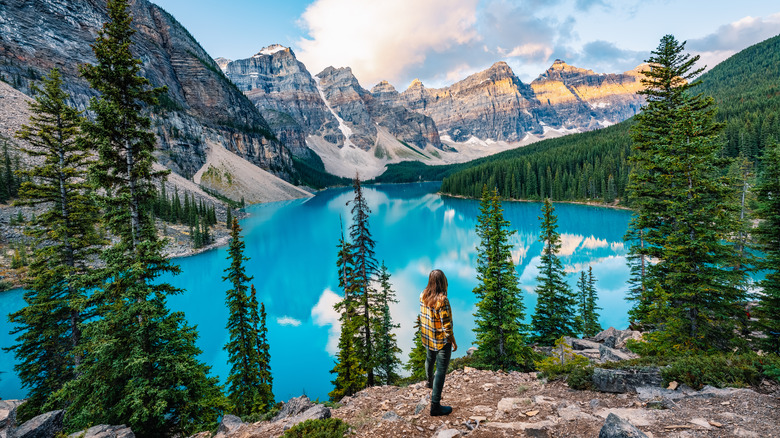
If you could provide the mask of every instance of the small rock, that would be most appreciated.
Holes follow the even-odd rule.
[[[537,410],[535,410],[531,411],[525,412],[525,415],[529,417],[533,417],[537,415],[541,411]]]
[[[596,418],[589,414],[582,412],[577,405],[561,406],[557,410],[558,415],[562,419],[566,421],[572,421],[580,419],[585,420],[596,420]]]
[[[390,412],[386,412],[381,416],[382,421],[387,421],[392,422],[399,421],[403,420],[403,418],[399,416],[396,412],[392,411],[388,411]]]
[[[721,428],[723,425],[720,423],[719,422],[710,420],[709,423],[712,426],[719,428]]]
[[[456,429],[445,429],[438,431],[434,436],[434,438],[450,438],[457,437],[462,435],[460,431]]]
[[[466,366],[463,368],[463,372],[466,373],[470,373],[476,370],[475,369],[475,368],[470,367]]]
[[[673,381],[671,382],[670,382],[667,388],[667,389],[672,390],[676,390],[678,386],[678,382],[674,381]]]
[[[712,428],[708,421],[706,419],[700,418],[694,418],[688,421],[690,422],[690,423],[701,427],[708,430]]]
[[[628,421],[623,419],[612,413],[607,416],[606,420],[599,433],[599,438],[647,438],[647,435],[638,429]]]
[[[13,438],[50,438],[55,436],[62,430],[64,414],[64,410],[58,410],[49,412],[39,415],[24,423],[15,430],[13,434]]]
[[[418,431],[423,432],[424,430],[422,427],[418,426],[416,426],[416,429],[418,429]]]
[[[134,434],[130,428],[124,425],[115,426],[107,425],[97,425],[86,430],[74,433],[68,436],[68,438],[135,438]]]
[[[739,427],[735,427],[733,431],[733,436],[741,438],[759,438],[760,436],[758,433],[744,429]]]
[[[484,416],[472,416],[468,419],[475,421],[478,425],[480,422],[484,422],[488,419]]]
[[[530,399],[526,398],[503,398],[497,403],[496,414],[496,418],[502,417],[505,413],[517,410],[521,405],[526,405],[530,404]]]
[[[555,403],[556,399],[549,397],[540,395],[532,397],[532,400],[534,404],[550,404]]]
[[[482,387],[484,391],[489,391],[493,388],[494,384],[492,383],[487,383],[482,386]]]
[[[549,434],[546,427],[531,426],[524,429],[525,436],[531,438],[549,438]]]
[[[417,404],[415,408],[414,414],[417,415],[421,413],[421,412],[428,407],[428,400],[429,400],[428,396],[423,396]]]
[[[589,405],[592,410],[594,410],[600,405],[601,401],[598,399],[592,399],[591,401],[590,399]]]
[[[430,424],[432,425],[429,425],[428,429],[432,431],[435,430],[436,426],[434,424]]]

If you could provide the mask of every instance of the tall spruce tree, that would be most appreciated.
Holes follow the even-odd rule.
[[[81,66],[82,74],[98,95],[91,100],[90,109],[94,114],[94,121],[82,125],[88,140],[97,150],[98,160],[92,168],[92,178],[105,194],[101,197],[107,229],[120,240],[102,253],[105,283],[93,293],[97,317],[84,331],[86,357],[76,371],[76,378],[64,386],[61,397],[68,402],[68,427],[78,430],[93,424],[126,424],[139,436],[183,434],[215,424],[223,405],[216,379],[207,377],[209,368],[194,358],[202,352],[195,346],[197,335],[195,328],[187,325],[181,312],[169,313],[165,297],[181,291],[157,279],[164,273],[177,273],[180,269],[163,256],[163,242],[159,241],[149,207],[155,195],[153,178],[164,176],[152,170],[155,137],[149,132],[150,120],[142,111],[155,102],[154,95],[158,90],[150,89],[148,80],[140,76],[141,62],[131,54],[133,30],[127,0],[108,0],[107,5],[109,20],[100,31],[93,48],[98,64]]]
[[[427,348],[422,344],[421,327],[420,317],[418,316],[415,325],[415,334],[413,340],[413,347],[409,355],[409,358],[403,368],[411,373],[411,378],[416,381],[426,380],[425,363],[427,356]]]
[[[648,100],[632,130],[632,167],[629,188],[635,208],[628,235],[642,234],[644,247],[632,242],[631,255],[643,255],[658,261],[647,266],[643,295],[635,298],[640,304],[652,302],[647,314],[633,312],[639,323],[660,328],[649,337],[651,344],[663,349],[684,350],[732,349],[739,342],[735,332],[738,308],[735,304],[745,299],[744,290],[739,287],[745,276],[744,270],[734,270],[736,253],[729,240],[739,226],[736,217],[737,210],[728,178],[723,177],[726,162],[719,158],[721,149],[718,136],[723,126],[714,122],[715,106],[712,98],[691,94],[690,89],[699,83],[694,79],[703,69],[693,69],[699,58],[684,53],[684,44],[666,34],[648,61],[651,66],[642,81],[646,88],[641,92]]]
[[[599,316],[598,310],[602,309],[597,304],[598,294],[596,288],[596,280],[591,266],[589,266],[586,280],[584,293],[581,298],[583,306],[581,315],[582,323],[582,329],[581,331],[584,336],[594,336],[603,329],[598,322]],[[584,274],[582,279],[585,279]]]
[[[16,325],[13,333],[18,334],[17,344],[12,347],[19,362],[14,367],[28,393],[27,400],[20,408],[20,417],[27,418],[66,406],[50,396],[58,391],[75,376],[75,369],[82,361],[82,325],[89,316],[88,289],[94,286],[91,266],[104,242],[98,237],[95,226],[99,221],[99,213],[86,180],[89,155],[80,139],[79,125],[82,121],[79,112],[66,104],[67,95],[62,89],[60,70],[54,69],[44,78],[43,87],[31,86],[36,99],[30,103],[30,125],[23,125],[16,135],[30,144],[23,152],[40,159],[40,163],[29,169],[19,171],[30,180],[22,184],[16,204],[46,208],[31,220],[25,232],[35,239],[24,297],[27,306],[9,316],[10,322]]]
[[[561,247],[560,235],[557,231],[557,217],[554,212],[554,208],[548,197],[544,202],[542,209],[540,241],[544,244],[537,280],[538,284],[535,290],[538,296],[535,312],[532,316],[532,329],[535,333],[534,339],[542,345],[553,345],[557,339],[563,336],[574,336],[577,332],[575,313],[576,299],[565,279],[565,272],[557,254]]]
[[[353,279],[354,265],[352,246],[344,238],[343,227],[337,249],[337,263],[339,286],[344,292],[344,297],[333,307],[339,312],[341,327],[338,346],[337,361],[331,372],[337,376],[332,382],[335,388],[329,393],[330,398],[337,401],[343,397],[352,395],[365,387],[366,381],[365,371],[360,364],[360,358],[355,347],[355,339],[358,334],[357,320],[355,317],[357,310],[355,283]]]
[[[766,269],[766,276],[760,283],[762,294],[756,312],[760,315],[759,326],[766,337],[762,342],[765,350],[780,354],[780,145],[774,144],[765,149],[763,160],[763,173],[759,183],[756,188],[759,205],[757,215],[761,220],[754,234],[758,244],[758,248],[765,254],[758,267]]]
[[[397,346],[396,335],[391,331],[400,326],[393,323],[390,312],[390,304],[398,302],[396,298],[390,282],[390,275],[383,261],[378,276],[380,289],[376,306],[382,309],[381,318],[377,321],[377,325],[375,329],[375,338],[376,342],[375,349],[376,365],[375,372],[379,383],[387,385],[393,385],[397,383],[400,378],[397,370],[401,363],[399,356],[402,350]]]
[[[229,341],[224,347],[228,354],[228,362],[231,366],[227,381],[227,394],[234,414],[240,417],[262,411],[263,403],[260,396],[260,362],[257,327],[255,323],[259,322],[256,295],[249,294],[249,283],[253,278],[246,275],[244,265],[248,258],[243,255],[245,245],[240,236],[241,229],[236,218],[231,225],[231,238],[228,251],[229,265],[225,270],[223,280],[229,282],[231,288],[226,293],[226,302],[229,312],[227,327],[229,334]]]
[[[255,331],[257,337],[258,361],[258,365],[259,369],[258,373],[260,384],[258,391],[261,404],[261,411],[265,412],[269,410],[275,403],[273,392],[273,380],[270,363],[271,358],[270,351],[270,346],[268,341],[266,320],[267,316],[264,303],[260,303],[259,316],[256,312],[252,314],[252,318]],[[257,309],[257,299],[254,284],[251,288],[251,299],[254,305],[253,308]]]
[[[494,369],[516,369],[530,366],[531,350],[526,344],[527,328],[523,321],[525,317],[515,266],[512,260],[509,238],[515,232],[509,230],[509,221],[505,220],[497,189],[490,190],[484,185],[476,230],[480,240],[477,259],[477,276],[478,284],[473,291],[478,299],[475,317],[475,329],[477,349],[476,358],[482,365]]]
[[[351,210],[353,220],[349,230],[351,258],[353,268],[350,280],[351,284],[350,290],[354,295],[353,302],[357,311],[350,319],[358,335],[355,340],[354,345],[361,362],[361,366],[366,372],[366,385],[371,386],[375,385],[374,371],[376,360],[374,352],[375,336],[375,330],[381,317],[381,310],[376,305],[378,294],[372,284],[376,276],[377,266],[374,249],[375,244],[369,229],[369,215],[371,211],[364,196],[359,175],[353,181],[354,197]]]

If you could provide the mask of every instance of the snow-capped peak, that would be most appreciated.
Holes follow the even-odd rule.
[[[287,48],[279,44],[273,44],[263,49],[255,55],[253,57],[265,56],[269,56],[283,50],[286,50]]]

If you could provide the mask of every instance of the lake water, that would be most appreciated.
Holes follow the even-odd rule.
[[[340,234],[340,217],[346,228],[352,220],[346,202],[354,197],[351,189],[331,189],[309,199],[248,206],[249,217],[241,221],[246,248],[247,270],[268,313],[268,330],[275,397],[282,401],[304,393],[313,399],[325,400],[330,389],[339,328],[333,305],[339,298],[336,264],[336,247]],[[435,268],[443,269],[449,280],[449,294],[454,316],[454,331],[460,347],[453,357],[463,356],[474,340],[472,331],[475,300],[472,290],[476,285],[476,220],[479,202],[438,196],[438,183],[366,186],[365,195],[371,210],[370,229],[375,240],[377,260],[387,265],[399,302],[391,308],[394,321],[401,324],[397,334],[405,362],[412,343],[419,294],[426,284],[428,273]],[[631,212],[572,204],[555,204],[562,241],[561,257],[573,288],[579,272],[591,266],[597,281],[602,327],[626,328],[629,305],[624,299],[629,272],[626,266],[626,249],[622,241]],[[228,285],[221,279],[228,264],[226,248],[218,248],[195,256],[177,259],[183,274],[165,279],[186,292],[169,298],[169,308],[184,312],[188,321],[198,327],[202,358],[224,382],[228,372],[226,352],[222,349],[227,341],[225,295]],[[505,202],[505,217],[518,232],[512,236],[513,255],[524,296],[528,321],[536,302],[534,288],[542,245],[538,240],[541,203]],[[17,378],[13,373],[13,355],[0,352],[0,399],[24,397]],[[0,314],[5,315],[23,306],[21,289],[0,294]],[[7,317],[0,320],[0,347],[12,345]]]

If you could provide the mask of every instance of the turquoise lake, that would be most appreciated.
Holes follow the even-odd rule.
[[[346,228],[352,219],[346,202],[353,198],[352,189],[330,189],[308,199],[248,206],[249,217],[240,222],[243,229],[247,270],[268,313],[268,333],[272,358],[273,388],[277,401],[306,393],[311,399],[327,400],[339,330],[338,317],[332,306],[339,298],[335,251],[340,234],[340,218]],[[420,291],[425,287],[429,271],[437,267],[448,276],[455,333],[460,348],[453,356],[463,356],[473,341],[475,298],[472,291],[476,284],[476,223],[479,201],[438,196],[438,183],[365,186],[365,195],[372,211],[370,221],[378,262],[386,262],[399,303],[391,307],[393,320],[401,325],[396,334],[405,360],[411,347]],[[574,287],[578,273],[592,266],[597,282],[602,327],[627,328],[629,303],[624,300],[629,274],[625,257],[627,251],[622,241],[631,213],[627,211],[571,204],[555,204],[562,241],[561,259],[569,275],[569,283]],[[203,351],[201,358],[224,383],[228,372],[226,352],[222,349],[227,340],[225,295],[228,285],[221,279],[228,264],[225,247],[175,261],[182,267],[181,275],[163,279],[186,291],[169,299],[169,308],[184,312],[189,323],[197,326],[200,336],[198,344]],[[542,244],[538,241],[541,203],[523,202],[504,202],[505,216],[517,232],[511,239],[514,257],[529,321],[537,299],[533,291]],[[0,350],[0,398],[11,399],[25,396],[13,371],[14,355]],[[21,289],[0,294],[0,314],[5,315],[23,306]],[[7,347],[14,343],[6,316],[0,322],[0,346]]]

